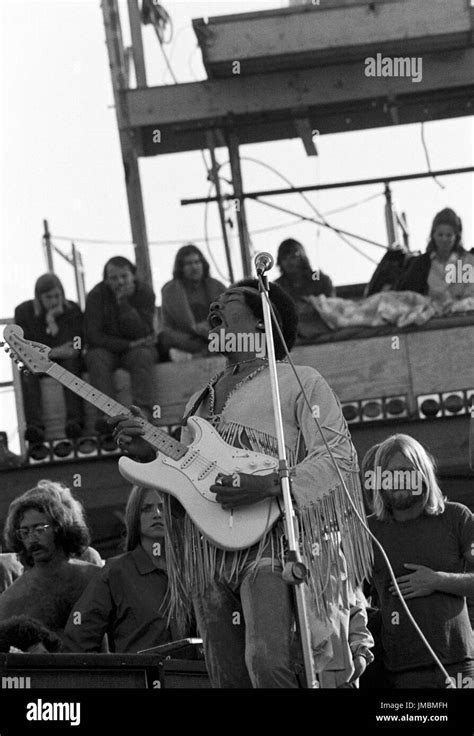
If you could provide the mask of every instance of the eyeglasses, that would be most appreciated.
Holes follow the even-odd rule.
[[[31,527],[24,527],[20,528],[16,531],[16,535],[19,540],[24,541],[32,534],[39,538],[44,537],[47,529],[51,528],[51,524],[38,524]]]

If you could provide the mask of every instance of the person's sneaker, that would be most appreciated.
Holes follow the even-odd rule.
[[[82,424],[74,420],[66,421],[65,430],[65,434],[68,439],[74,439],[78,438],[82,435],[83,429]]]
[[[24,437],[27,442],[32,443],[40,443],[44,441],[45,435],[44,428],[34,425],[28,425],[25,431]]]
[[[101,417],[96,420],[95,425],[95,430],[97,435],[102,436],[108,436],[112,434],[112,430],[111,425],[107,422],[105,418]]]

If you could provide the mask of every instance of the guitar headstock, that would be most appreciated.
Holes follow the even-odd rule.
[[[15,357],[24,364],[27,369],[34,373],[45,373],[53,364],[49,357],[50,348],[40,343],[26,340],[23,336],[25,334],[20,326],[13,324],[9,324],[4,328],[3,337],[10,347],[12,353],[11,357]]]

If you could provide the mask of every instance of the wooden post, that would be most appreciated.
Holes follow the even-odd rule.
[[[128,111],[125,98],[126,84],[125,56],[121,30],[119,11],[117,0],[102,0],[102,6],[105,30],[117,119],[125,177],[127,196],[138,277],[152,287],[152,277],[143,201],[137,153],[134,144],[134,130],[129,127]]]
[[[234,132],[230,132],[228,138],[228,146],[232,176],[234,196],[237,205],[236,209],[242,261],[244,277],[248,277],[252,275],[249,241],[245,207],[245,201],[242,195],[243,191],[242,175],[241,173],[238,138]]]
[[[229,245],[225,215],[223,206],[219,175],[215,153],[214,142],[214,136],[212,132],[208,131],[207,136],[208,148],[210,153],[211,159],[213,181],[215,185],[219,215],[223,237],[226,256],[229,274],[230,282],[234,283],[234,276]]]
[[[43,219],[44,230],[43,243],[47,265],[48,272],[54,273],[53,253],[50,235],[48,221]]]
[[[73,241],[71,244],[72,258],[72,264],[74,269],[74,273],[78,303],[83,313],[85,309],[85,294],[84,273],[81,254],[80,254]]]
[[[130,26],[132,41],[132,50],[137,87],[147,87],[146,72],[142,36],[141,19],[137,0],[128,0],[128,7]]]
[[[388,245],[389,249],[392,249],[397,241],[396,226],[396,221],[394,216],[392,199],[390,186],[387,183],[385,186],[385,195],[386,199],[385,210],[385,216],[387,231],[388,241]]]

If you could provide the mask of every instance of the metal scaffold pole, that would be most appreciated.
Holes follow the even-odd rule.
[[[217,202],[226,256],[230,282],[234,283],[234,276],[229,243],[222,195],[219,176],[219,170],[216,159],[213,134],[209,131],[207,138],[207,143],[211,158],[212,176],[212,180],[215,186],[218,199]]]
[[[48,272],[54,273],[53,252],[48,222],[45,218],[43,221],[44,230],[43,239],[43,243],[47,266]]]
[[[234,195],[234,199],[236,203],[236,213],[240,242],[243,272],[245,277],[250,276],[252,271],[249,239],[246,215],[245,203],[243,195],[243,186],[240,162],[239,147],[238,139],[235,133],[231,132],[228,139],[228,146],[232,176]]]

